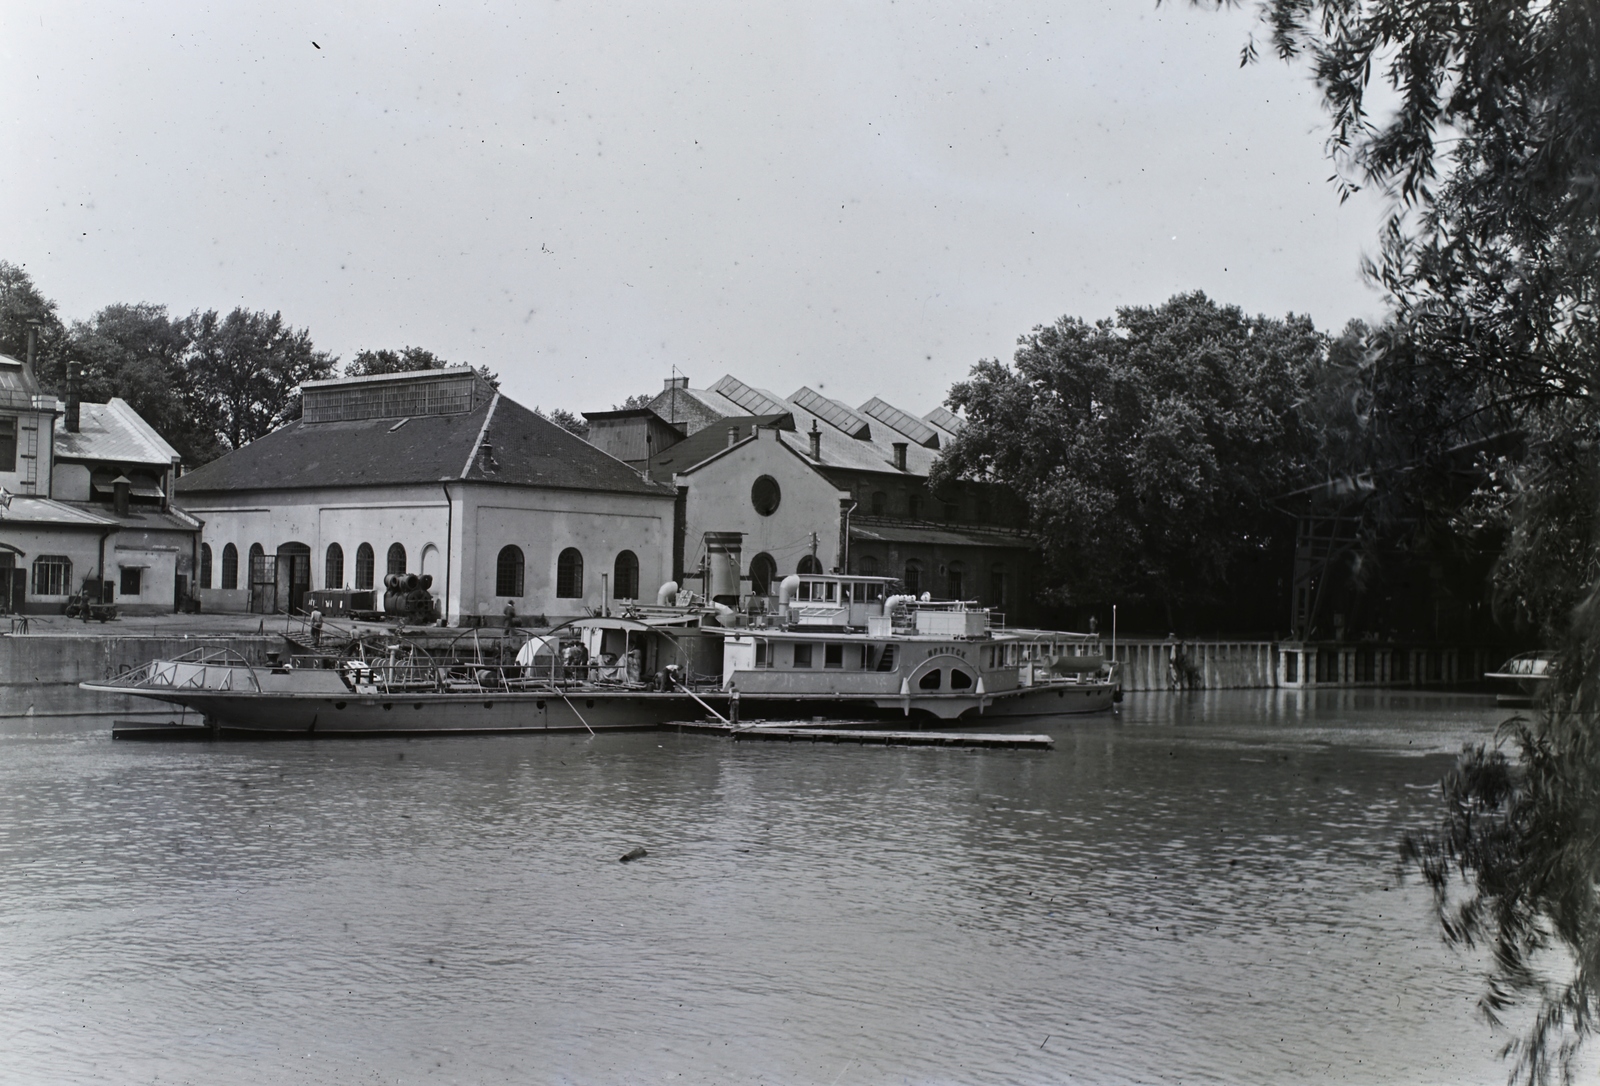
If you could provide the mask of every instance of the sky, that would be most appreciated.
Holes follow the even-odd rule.
[[[1364,194],[1342,206],[1329,178],[1324,119],[1304,67],[1237,62],[1255,17],[1148,0],[1023,2],[577,3],[570,0],[434,4],[43,3],[0,0],[0,258],[24,266],[70,320],[117,301],[162,303],[175,313],[237,306],[278,312],[346,361],[359,349],[416,345],[500,373],[504,390],[527,405],[603,411],[632,393],[657,391],[674,368],[702,388],[727,372],[784,396],[805,384],[855,405],[877,395],[922,414],[981,358],[1010,358],[1018,337],[1065,314],[1093,320],[1195,289],[1256,314],[1306,313],[1328,330],[1383,312],[1358,265],[1374,247],[1382,205]]]

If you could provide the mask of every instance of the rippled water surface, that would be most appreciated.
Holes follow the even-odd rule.
[[[1058,740],[1051,753],[743,743],[656,733],[181,745],[111,743],[107,718],[0,723],[0,1082],[311,1082],[1228,1083],[1504,1081],[1498,1043],[1473,1012],[1482,965],[1440,945],[1425,892],[1395,874],[1397,835],[1426,816],[1452,753],[1501,719],[1491,699],[1361,693],[1223,692],[1192,696],[1132,695],[1117,715],[1029,722]],[[637,844],[650,856],[628,865],[616,859]]]

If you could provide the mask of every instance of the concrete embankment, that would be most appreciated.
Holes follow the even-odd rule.
[[[281,638],[256,635],[213,636],[83,635],[53,634],[0,637],[0,717],[34,716],[137,715],[168,711],[163,704],[143,698],[95,693],[79,689],[80,682],[114,677],[155,659],[168,658],[201,649],[212,651],[229,650],[254,663],[265,662],[266,652],[281,648]]]

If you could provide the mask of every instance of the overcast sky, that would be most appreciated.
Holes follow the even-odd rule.
[[[1137,0],[995,4],[887,2],[601,4],[548,0],[479,4],[266,4],[0,2],[0,257],[25,266],[70,319],[114,302],[276,310],[346,360],[359,348],[411,345],[500,371],[507,392],[530,405],[604,410],[631,392],[657,390],[673,365],[703,386],[727,371],[783,395],[806,383],[856,405],[875,394],[924,413],[981,357],[1011,357],[1017,336],[1064,313],[1091,318],[1195,288],[1256,313],[1308,312],[1322,328],[1382,312],[1358,271],[1381,209],[1365,197],[1341,207],[1328,179],[1322,118],[1305,73],[1271,60],[1240,70],[1237,60],[1253,19]]]

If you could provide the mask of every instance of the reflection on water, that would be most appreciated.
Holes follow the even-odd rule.
[[[1473,1015],[1479,965],[1440,946],[1422,889],[1395,877],[1396,836],[1426,814],[1451,753],[1501,719],[1490,699],[1360,692],[1132,695],[1119,714],[1038,722],[1058,739],[1051,753],[760,744],[652,733],[164,746],[110,742],[107,719],[0,721],[0,1036],[7,1081],[452,1082],[1113,1082],[1504,1081],[1493,1038]],[[616,857],[639,843],[650,856],[625,866]]]

